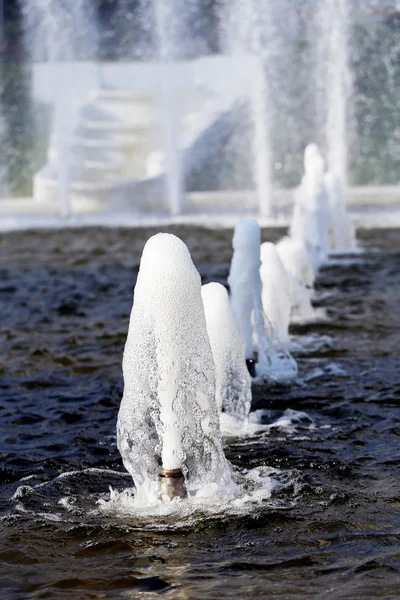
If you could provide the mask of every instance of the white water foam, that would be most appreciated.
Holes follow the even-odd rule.
[[[324,184],[324,160],[316,144],[309,144],[306,148],[304,154],[304,166],[305,172],[300,185],[294,192],[294,207],[290,230],[290,237],[310,244],[313,250],[313,262],[314,268],[318,269],[322,263],[326,261],[329,251],[329,237],[330,221],[329,200]]]
[[[328,172],[324,175],[324,184],[328,194],[331,218],[330,237],[330,250],[338,252],[350,252],[356,249],[356,243],[354,227],[347,213],[344,201],[342,187],[339,178],[332,173]]]
[[[260,252],[261,260],[260,274],[262,282],[262,304],[264,313],[272,327],[273,333],[278,339],[281,345],[287,348],[289,344],[289,328],[292,300],[292,288],[289,276],[281,260],[275,245],[269,242],[265,242],[261,246]]]
[[[278,352],[274,347],[266,329],[269,321],[264,314],[262,306],[262,285],[260,273],[260,227],[256,220],[249,219],[239,221],[235,228],[233,239],[233,254],[228,281],[231,293],[231,306],[241,333],[245,340],[246,346],[246,359],[253,359],[257,353],[258,359],[256,366],[256,380],[262,382],[280,382],[284,383],[295,380],[297,373],[297,365],[293,358],[283,348]]]
[[[294,239],[286,235],[284,238],[280,239],[276,245],[279,255],[287,271],[291,273],[300,284],[306,287],[312,288],[314,284],[316,273],[311,258],[312,248],[308,245],[306,240]]]
[[[212,350],[216,374],[216,399],[218,411],[223,411],[228,415],[240,422],[245,420],[250,410],[251,402],[251,378],[248,372],[245,361],[245,343],[241,336],[232,312],[227,291],[223,285],[214,282],[202,286],[201,292],[205,313],[208,334]]]
[[[227,421],[224,428],[224,436],[231,438],[239,438],[243,439],[269,432],[274,430],[278,430],[284,433],[291,434],[297,432],[298,428],[305,429],[314,429],[315,425],[313,420],[307,413],[288,408],[283,413],[276,421],[271,416],[272,412],[267,409],[259,409],[250,413],[245,423],[241,423],[239,427],[237,422],[232,421]]]
[[[185,499],[176,498],[168,502],[161,502],[156,495],[152,499],[140,497],[134,489],[126,489],[121,492],[111,489],[108,497],[98,499],[98,505],[101,513],[117,517],[137,517],[141,519],[150,518],[149,527],[158,528],[165,528],[167,523],[163,519],[167,518],[173,527],[182,526],[187,526],[205,518],[222,518],[228,516],[242,516],[250,514],[258,510],[267,502],[272,502],[272,496],[281,490],[294,484],[293,474],[266,467],[258,467],[250,470],[243,470],[234,474],[234,486],[224,489],[216,484],[207,485]]]
[[[301,324],[323,322],[327,322],[328,318],[325,309],[321,307],[313,307],[311,300],[312,295],[310,289],[303,286],[292,276],[290,279],[291,287],[291,307],[290,322],[294,324]]]
[[[157,234],[147,242],[142,255],[123,360],[124,392],[117,423],[117,443],[124,465],[131,475],[140,494],[150,497],[159,492],[159,471],[161,466],[165,469],[183,469],[188,491],[216,482],[224,488],[231,485],[231,471],[223,453],[219,425],[219,418],[215,401],[215,372],[202,301],[200,276],[193,264],[188,249],[180,239],[170,234]]]
[[[298,240],[288,237],[284,237],[277,243],[276,247],[283,264],[287,271],[289,277],[291,301],[290,323],[303,324],[313,322],[326,321],[326,314],[324,309],[313,308],[312,301],[313,287],[316,273],[311,258],[312,251],[305,241]]]
[[[314,354],[323,350],[324,349],[332,349],[335,343],[333,338],[328,335],[323,335],[316,333],[311,333],[306,335],[292,336],[291,339],[291,351],[295,353],[296,355],[305,356],[309,354]]]

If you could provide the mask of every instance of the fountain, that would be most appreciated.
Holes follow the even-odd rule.
[[[184,21],[184,4],[179,1],[172,3],[167,0],[154,0],[157,37],[159,45],[158,51],[160,68],[160,90],[159,94],[161,113],[161,120],[163,131],[163,149],[166,189],[166,196],[171,215],[175,216],[181,213],[183,200],[183,172],[181,142],[181,117],[180,96],[177,92],[176,74],[174,64],[178,49],[183,45],[185,34],[181,26]]]
[[[283,347],[288,347],[289,341],[289,328],[292,300],[292,291],[288,274],[280,258],[277,248],[273,243],[267,242],[261,244],[261,262],[260,273],[262,284],[262,304],[264,313],[272,327],[273,335]]]
[[[317,78],[323,90],[323,126],[328,170],[338,177],[343,187],[347,186],[348,136],[348,123],[349,99],[351,95],[351,77],[349,65],[348,34],[351,25],[349,0],[325,0],[318,4],[316,15],[317,34],[316,39],[317,65]]]
[[[309,322],[315,322],[315,321],[325,317],[325,313],[322,308],[318,310],[313,307],[311,302],[312,296],[312,290],[304,286],[290,273],[288,272],[291,292],[291,308],[290,319],[291,323],[299,323],[303,324]]]
[[[292,274],[299,283],[305,287],[312,288],[314,284],[316,273],[311,258],[312,248],[307,244],[306,240],[294,239],[288,236],[286,236],[277,242],[277,249],[280,257],[287,271]]]
[[[290,321],[293,323],[303,323],[316,320],[322,317],[323,313],[314,309],[311,302],[316,273],[311,259],[312,249],[305,241],[296,240],[288,236],[284,236],[276,245],[276,249],[288,275],[290,287],[291,305]]]
[[[328,258],[329,248],[329,236],[330,222],[329,201],[324,184],[324,160],[316,144],[309,144],[304,151],[304,168],[305,172],[300,185],[296,190],[294,196],[294,207],[290,230],[290,236],[304,243],[309,244],[312,250],[312,260],[315,270]]]
[[[330,251],[343,252],[353,251],[356,247],[356,243],[354,229],[353,225],[348,215],[344,202],[341,183],[338,177],[329,172],[324,175],[324,184],[328,194],[331,218],[330,239]]]
[[[267,42],[269,34],[271,15],[271,0],[264,2],[262,7],[254,0],[225,0],[221,9],[222,16],[224,45],[227,52],[239,56],[243,56],[243,64],[245,64],[245,53],[249,52],[256,56],[252,76],[253,84],[249,91],[252,114],[253,137],[252,141],[253,161],[253,177],[258,199],[259,213],[261,217],[271,218],[273,214],[272,193],[270,128],[269,129],[268,115],[270,111],[269,102],[269,94],[266,81],[266,71],[269,54]]]
[[[223,411],[227,415],[240,422],[245,422],[249,413],[251,404],[251,379],[246,367],[245,356],[245,344],[240,334],[232,312],[227,291],[223,285],[213,282],[202,286],[201,290],[209,338],[212,350],[216,373],[216,399],[219,412]]]
[[[251,375],[266,381],[291,381],[297,376],[297,368],[296,361],[285,351],[279,353],[273,346],[271,338],[267,333],[266,328],[270,329],[270,325],[263,311],[262,304],[262,286],[260,274],[260,228],[256,220],[248,219],[239,221],[235,228],[232,245],[234,250],[228,280],[231,296],[231,306],[242,336],[246,345],[246,361]]]
[[[58,181],[58,187],[61,213],[65,218],[71,214],[70,186],[73,140],[73,131],[76,124],[77,111],[79,107],[79,98],[76,92],[76,77],[72,62],[80,58],[93,58],[97,51],[97,32],[92,5],[84,0],[76,0],[69,6],[56,0],[23,0],[22,9],[24,17],[26,40],[31,54],[36,60],[46,58],[50,65],[49,71],[53,86],[59,89],[53,108],[53,121],[48,154],[49,163],[39,175],[51,176]],[[64,86],[59,85],[60,72]]]
[[[0,62],[0,144],[3,149],[7,143],[7,125],[5,117],[5,107],[3,103],[4,89],[2,66]],[[7,174],[7,163],[4,150],[0,159],[0,197],[8,195],[9,185]],[[4,52],[4,32],[0,29],[0,51]]]
[[[398,587],[398,438],[400,422],[398,408],[398,306],[400,233],[395,231],[362,233],[366,253],[351,260],[327,262],[317,287],[331,318],[315,335],[322,341],[318,348],[303,349],[301,378],[291,390],[274,384],[294,381],[298,367],[288,351],[288,324],[294,312],[303,317],[316,272],[332,248],[339,251],[352,243],[342,201],[341,176],[334,169],[324,176],[324,162],[315,144],[305,151],[305,174],[295,199],[297,203],[290,238],[277,247],[261,241],[259,222],[251,219],[236,223],[229,280],[230,302],[225,287],[215,282],[204,286],[186,245],[174,235],[161,233],[150,238],[143,249],[123,358],[124,389],[117,421],[117,444],[126,473],[114,445],[115,397],[119,394],[121,329],[126,325],[127,273],[134,273],[144,231],[124,232],[110,228],[3,235],[2,242],[0,313],[5,316],[1,329],[2,349],[8,365],[0,363],[1,557],[5,565],[0,583],[6,598],[78,596],[101,597],[249,597],[323,596],[329,588],[332,598],[387,596]],[[229,232],[181,227],[206,280],[224,276]],[[246,439],[225,440],[228,464],[221,441],[225,415],[237,421]],[[179,166],[172,165],[171,193],[173,213],[181,211]],[[255,383],[253,414],[249,414],[251,399],[251,374]],[[179,106],[167,134],[177,131]],[[256,437],[246,425],[265,426]],[[170,152],[180,161],[178,143]]]
[[[230,469],[222,451],[218,414],[215,398],[215,372],[202,301],[200,277],[183,242],[172,234],[158,234],[149,239],[143,251],[123,359],[124,392],[118,417],[117,442],[125,466],[134,480],[138,497],[145,495],[148,501],[158,501],[161,480],[161,494],[171,497],[193,494],[200,488],[214,484],[224,485],[230,482]]]

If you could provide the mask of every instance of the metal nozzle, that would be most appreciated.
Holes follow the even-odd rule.
[[[159,477],[161,478],[160,484],[161,490],[161,496],[165,496],[171,500],[175,498],[187,498],[187,491],[185,486],[184,477],[181,469],[172,469],[174,470],[161,469],[159,473]]]
[[[254,378],[256,375],[256,370],[255,366],[256,364],[256,360],[253,358],[248,358],[250,359],[246,359],[246,365],[249,373],[252,378]]]

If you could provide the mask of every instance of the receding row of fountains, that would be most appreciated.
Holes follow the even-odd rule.
[[[260,228],[256,220],[242,220],[236,225],[233,238],[233,255],[228,281],[230,293],[219,282],[203,285],[185,244],[173,234],[160,233],[150,238],[144,248],[134,294],[134,300],[123,359],[124,392],[117,422],[117,443],[125,466],[134,480],[137,496],[167,501],[177,497],[192,497],[216,486],[233,487],[232,471],[223,451],[221,435],[242,432],[248,427],[252,396],[251,383],[293,382],[297,375],[297,363],[290,353],[289,325],[291,321],[316,320],[317,314],[311,303],[314,281],[318,270],[332,251],[351,251],[355,246],[353,227],[346,213],[339,181],[332,174],[324,173],[324,161],[315,144],[306,147],[304,159],[305,173],[295,195],[294,211],[289,234],[275,245],[267,242],[260,245]]]

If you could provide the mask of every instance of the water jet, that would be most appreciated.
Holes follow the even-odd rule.
[[[132,476],[138,495],[156,499],[161,495],[167,498],[182,497],[214,482],[222,486],[230,482],[231,472],[222,449],[218,412],[215,401],[215,369],[209,340],[201,295],[201,281],[185,244],[173,234],[157,234],[148,240],[143,250],[123,358],[124,391],[117,422],[117,443],[125,467]]]
[[[246,368],[245,349],[245,343],[240,333],[233,314],[226,288],[222,284],[213,282],[202,286],[202,296],[205,313],[207,328],[213,354],[216,373],[216,401],[219,412],[223,411],[238,421],[245,421],[250,410],[251,402],[251,378]]]
[[[310,245],[312,252],[311,256],[315,270],[327,259],[329,252],[329,235],[330,221],[329,202],[324,182],[324,160],[316,144],[309,144],[304,150],[304,173],[300,185],[294,193],[294,206],[290,229],[290,237]]]
[[[289,327],[291,307],[291,288],[288,274],[281,260],[276,246],[270,242],[264,242],[261,246],[261,262],[260,273],[262,284],[262,304],[264,313],[272,327],[273,337],[276,337],[280,344],[287,348],[289,341]]]
[[[324,176],[324,184],[328,195],[329,201],[331,219],[330,230],[330,250],[337,252],[348,252],[354,250],[356,246],[354,227],[347,213],[343,197],[342,186],[339,177],[328,171]]]
[[[252,219],[245,219],[238,222],[235,228],[232,242],[233,248],[233,254],[228,281],[231,294],[231,304],[234,315],[245,344],[246,351],[245,356],[246,360],[255,362],[256,377],[265,380],[286,382],[294,379],[297,375],[297,363],[284,348],[275,349],[271,337],[272,333],[269,321],[263,310],[262,303],[262,285],[260,273],[260,228],[258,222]],[[253,367],[253,362],[247,362],[248,366]]]
[[[312,248],[307,240],[295,239],[289,236],[285,236],[284,238],[280,239],[276,245],[279,255],[287,271],[291,273],[300,284],[311,289],[314,285],[316,274],[315,269],[311,259]]]

